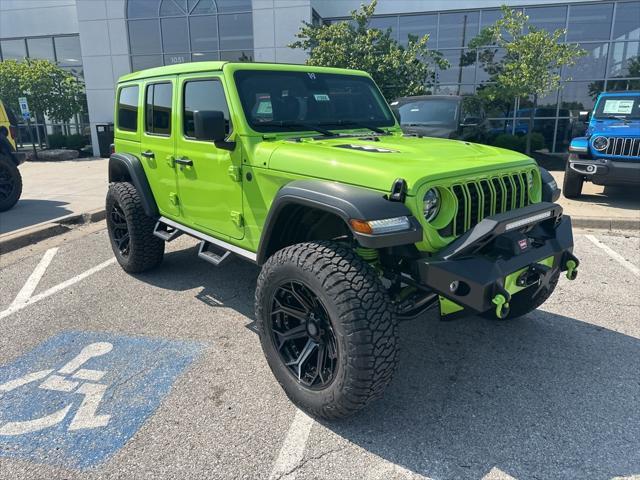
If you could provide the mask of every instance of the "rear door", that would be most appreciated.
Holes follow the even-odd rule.
[[[203,231],[239,239],[244,237],[242,206],[241,147],[239,141],[233,150],[219,148],[213,142],[196,140],[194,134],[193,111],[223,111],[227,124],[227,134],[231,133],[233,128],[222,76],[210,73],[180,76],[178,81],[181,100],[178,113],[179,132],[176,136],[176,168],[180,201],[181,214],[188,224]]]

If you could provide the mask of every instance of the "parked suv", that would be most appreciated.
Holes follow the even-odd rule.
[[[562,270],[575,279],[578,262],[573,255],[571,220],[554,201],[560,195],[550,175],[529,158],[515,152],[464,142],[404,135],[372,78],[364,72],[309,66],[204,62],[161,67],[126,75],[118,82],[115,115],[115,152],[109,160],[109,188],[106,201],[108,231],[115,257],[126,272],[142,272],[160,265],[166,243],[185,233],[200,240],[199,257],[221,267],[230,256],[239,256],[262,267],[255,294],[256,321],[263,350],[273,374],[295,404],[315,415],[331,419],[350,415],[381,394],[390,381],[398,360],[398,320],[413,318],[438,303],[443,319],[475,314],[508,320],[535,310],[552,294]]]
[[[588,120],[588,126],[584,137],[575,137],[570,143],[568,160],[566,164],[563,191],[567,198],[578,198],[581,194],[584,181],[590,181],[598,185],[640,185],[640,92],[634,91],[601,93],[597,99],[593,114],[583,113],[583,120]]]
[[[421,96],[403,97],[391,103],[392,108],[397,117],[404,132],[415,135],[481,142],[487,142],[489,126],[484,109],[479,98],[474,96],[432,95]]]
[[[16,152],[15,132],[16,118],[8,108],[0,101],[0,212],[8,210],[14,206],[18,201],[22,192],[22,178],[20,173],[18,167],[25,159],[25,155],[21,153]]]

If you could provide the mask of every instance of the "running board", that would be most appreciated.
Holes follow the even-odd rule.
[[[209,242],[202,240],[199,247],[198,256],[202,259],[216,266],[220,266],[224,261],[228,259],[231,254],[231,252],[216,246]]]
[[[203,246],[201,243],[199,255],[204,259],[218,265],[229,256],[219,254],[220,250],[229,253],[233,253],[253,262],[257,263],[257,257],[256,253],[250,251],[203,233],[164,217],[160,217],[154,230],[155,235],[157,230],[160,233],[159,238],[163,238],[162,233],[164,233],[163,228],[169,227],[181,233],[175,235],[171,239],[177,238],[179,234],[185,233],[210,245],[203,250]],[[217,264],[211,260],[209,253],[213,253],[215,257],[223,257]],[[205,255],[200,255],[201,251]]]
[[[159,221],[158,221],[155,226],[153,233],[156,237],[158,237],[167,242],[171,242],[183,234],[184,232]]]

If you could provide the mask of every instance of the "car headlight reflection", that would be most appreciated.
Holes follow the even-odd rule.
[[[431,187],[426,193],[423,199],[423,207],[424,217],[427,222],[431,222],[437,215],[439,211],[440,207],[440,195],[437,189]]]

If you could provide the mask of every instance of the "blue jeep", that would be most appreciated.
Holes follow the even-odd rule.
[[[624,92],[606,92],[599,95],[593,113],[584,112],[584,118],[589,120],[585,136],[572,139],[569,148],[569,156],[565,170],[563,193],[568,198],[580,197],[584,180],[599,185],[640,185],[640,91],[626,91]]]

